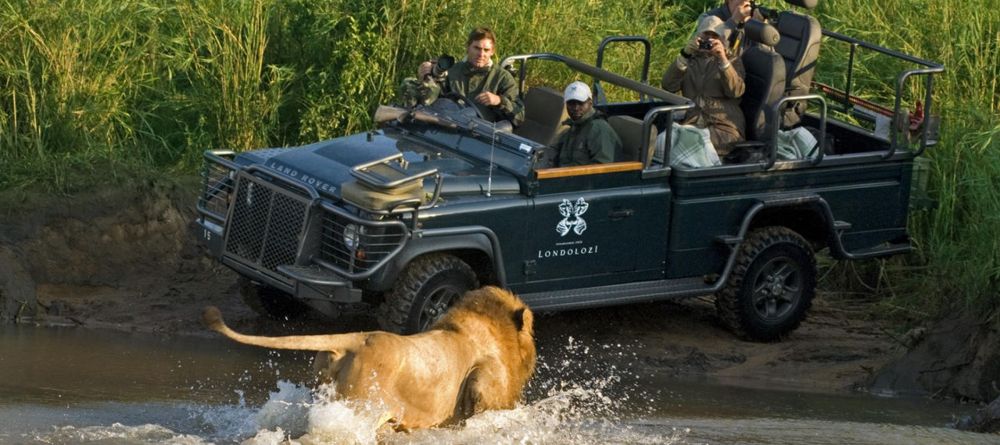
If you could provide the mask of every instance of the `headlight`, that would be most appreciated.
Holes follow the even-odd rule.
[[[343,236],[343,240],[346,247],[350,250],[354,251],[359,247],[360,241],[360,236],[363,232],[363,227],[360,227],[354,224],[348,224],[344,227]]]

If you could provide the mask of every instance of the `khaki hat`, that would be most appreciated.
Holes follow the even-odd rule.
[[[729,28],[721,19],[713,15],[708,15],[699,22],[696,34],[699,35],[705,32],[711,32],[717,35],[722,40],[725,42],[728,38],[731,30]]]

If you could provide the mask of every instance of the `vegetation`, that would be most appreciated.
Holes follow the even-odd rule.
[[[473,25],[489,25],[498,33],[500,54],[553,51],[589,61],[605,35],[649,35],[654,45],[651,77],[654,84],[693,28],[696,15],[719,2],[712,0],[641,0],[633,1],[523,0],[437,1],[415,0],[179,0],[3,0],[0,13],[0,189],[41,188],[61,194],[102,182],[120,183],[138,174],[195,172],[204,148],[242,149],[301,144],[370,128],[373,107],[392,99],[401,79],[412,74],[419,62],[446,53],[462,56],[465,35]],[[945,64],[947,72],[935,81],[935,112],[944,117],[940,142],[927,153],[932,165],[928,189],[938,208],[914,213],[910,223],[918,253],[908,258],[876,262],[865,273],[877,278],[870,283],[890,295],[885,304],[906,314],[933,315],[956,302],[969,305],[1000,304],[1000,196],[994,187],[1000,171],[1000,10],[969,0],[840,0],[822,2],[816,14],[825,28]],[[862,50],[857,61],[856,93],[891,105],[892,79],[903,66]],[[817,80],[843,86],[846,48],[824,46]],[[641,56],[637,48],[622,46],[609,50],[608,69],[638,78]],[[571,79],[553,67],[542,76],[557,88]],[[908,105],[921,96],[918,82],[906,88]],[[760,2],[784,8],[779,0]]]

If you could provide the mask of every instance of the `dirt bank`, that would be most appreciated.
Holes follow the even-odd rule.
[[[194,178],[174,183],[142,183],[81,196],[57,198],[7,193],[0,196],[0,309],[3,319],[35,324],[66,324],[86,327],[186,335],[208,335],[197,321],[202,307],[209,304],[220,306],[233,326],[260,333],[325,332],[376,328],[374,318],[362,311],[335,322],[316,320],[284,324],[258,318],[240,301],[235,285],[236,275],[202,255],[191,234],[197,183]],[[880,379],[879,369],[889,369],[890,375],[919,374],[924,362],[896,361],[895,368],[887,365],[906,351],[877,322],[865,318],[868,302],[847,301],[821,291],[808,320],[783,343],[763,344],[740,341],[721,327],[710,300],[704,299],[538,315],[537,336],[541,352],[558,350],[571,341],[588,346],[595,363],[610,364],[644,373],[709,377],[736,384],[803,390],[839,391],[863,388],[870,382],[878,382],[881,390],[894,390],[903,379]],[[932,381],[957,387],[955,381]],[[981,381],[995,368],[978,374]],[[932,392],[940,389],[930,386],[922,388]]]

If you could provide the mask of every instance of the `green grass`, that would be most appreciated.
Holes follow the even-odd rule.
[[[246,149],[307,143],[370,128],[373,108],[392,99],[401,78],[413,75],[418,62],[446,53],[462,57],[466,34],[472,25],[488,25],[498,33],[498,53],[558,52],[592,63],[599,41],[606,35],[649,35],[654,47],[650,80],[654,85],[694,27],[694,18],[717,1],[505,0],[458,1],[382,0],[124,0],[5,0],[0,6],[0,189],[40,189],[63,194],[102,183],[126,183],[133,176],[151,173],[194,173],[204,148]],[[815,13],[826,28],[944,64],[948,71],[935,82],[935,101],[944,123],[939,145],[928,151],[932,169],[928,190],[939,207],[911,214],[911,231],[918,251],[912,256],[834,268],[832,274],[861,277],[894,313],[922,317],[957,305],[973,307],[1000,303],[1000,199],[995,186],[1000,173],[1000,10],[987,2],[963,0],[827,0]],[[886,61],[864,51],[859,52],[854,91],[864,97],[889,104],[892,77],[907,64]],[[823,47],[817,80],[842,86],[846,48],[829,45]],[[634,45],[610,48],[606,66],[614,71],[638,78],[642,53]],[[573,78],[571,74],[549,63],[530,80],[559,88]],[[907,107],[922,95],[918,82],[906,88]],[[610,90],[612,97],[624,99],[623,92]],[[779,7],[778,0],[761,2]]]
[[[1000,195],[997,191],[997,180],[1000,176],[1000,11],[986,2],[949,0],[942,1],[894,0],[875,2],[860,0],[823,1],[818,13],[825,27],[877,44],[945,64],[947,71],[935,80],[935,105],[943,120],[940,143],[926,152],[930,162],[929,194],[939,203],[935,210],[912,212],[910,222],[911,234],[917,249],[914,255],[869,263],[866,267],[874,270],[861,272],[870,288],[886,297],[882,301],[886,309],[904,317],[925,318],[956,307],[979,309],[1000,304]],[[875,81],[914,65],[888,63],[874,59],[857,73],[862,75],[862,93],[891,105],[891,84]],[[837,83],[842,79],[831,79],[831,67],[846,49],[823,48],[826,63],[820,66],[819,79]],[[909,104],[924,95],[917,82],[906,91]],[[870,54],[862,52],[859,59],[871,58]]]

